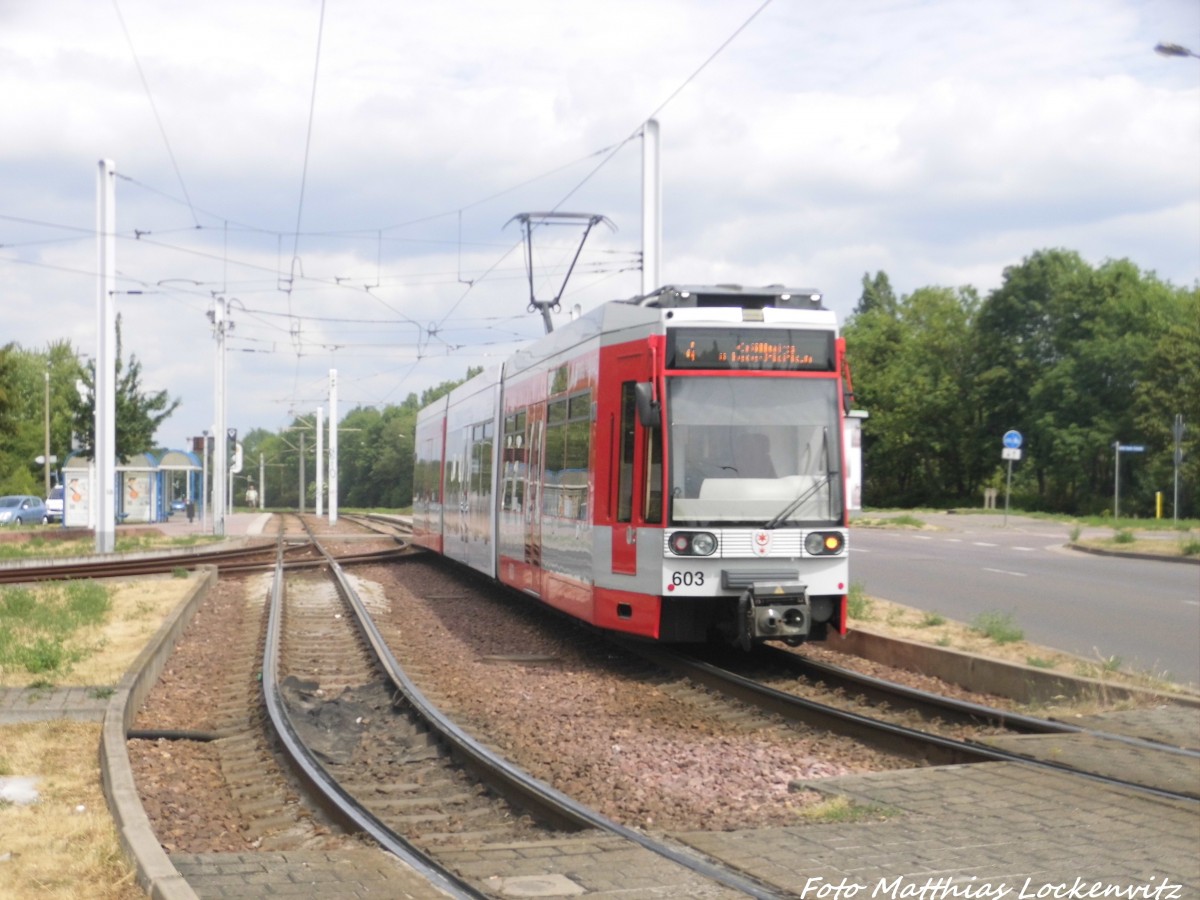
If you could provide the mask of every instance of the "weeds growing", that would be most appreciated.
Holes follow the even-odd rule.
[[[1016,626],[1011,614],[992,611],[982,613],[971,622],[971,630],[988,638],[998,644],[1013,643],[1024,639],[1024,632]]]
[[[852,582],[849,589],[847,605],[848,617],[860,621],[865,621],[871,618],[872,601],[867,596],[862,583]]]
[[[23,587],[0,589],[0,670],[22,670],[39,675],[64,672],[85,653],[75,639],[80,630],[102,623],[112,607],[108,588],[92,581],[75,581],[40,587],[35,590]]]

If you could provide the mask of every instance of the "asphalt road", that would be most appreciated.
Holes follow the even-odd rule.
[[[1070,527],[1052,522],[1009,516],[1005,526],[1003,516],[924,514],[916,516],[933,529],[852,528],[850,540],[851,583],[861,584],[868,594],[970,623],[980,613],[997,612],[1010,615],[1027,640],[1098,661],[1116,657],[1124,669],[1155,674],[1179,682],[1200,685],[1200,566],[1095,555],[1066,549]],[[1111,536],[1111,529],[1095,531],[1096,535]]]

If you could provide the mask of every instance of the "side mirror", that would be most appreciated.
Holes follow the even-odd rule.
[[[635,383],[635,396],[638,418],[643,427],[652,428],[661,428],[661,404],[659,400],[654,399],[652,382]]]

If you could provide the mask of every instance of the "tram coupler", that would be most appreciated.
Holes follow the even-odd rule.
[[[791,645],[799,644],[809,635],[812,619],[805,585],[797,583],[755,583],[740,595],[738,601],[738,629],[737,644],[744,650],[750,650],[754,644],[769,640],[778,640]]]

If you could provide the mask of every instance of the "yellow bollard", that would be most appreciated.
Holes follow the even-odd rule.
[[[1161,491],[1157,491],[1156,494],[1156,518],[1161,519],[1163,514],[1163,495]]]

